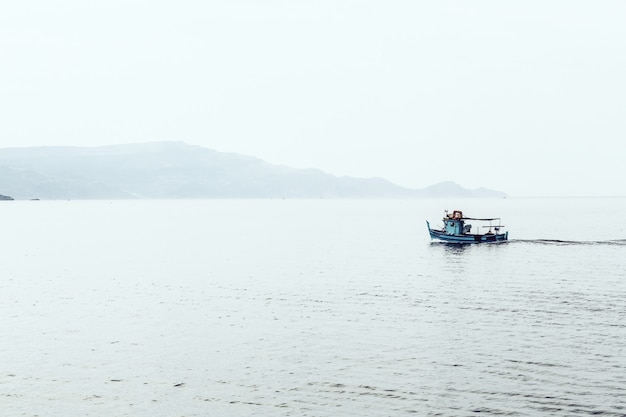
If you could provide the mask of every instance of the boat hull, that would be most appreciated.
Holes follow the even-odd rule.
[[[436,239],[444,242],[465,244],[484,243],[495,243],[509,240],[508,239],[508,231],[501,234],[460,234],[462,235],[449,234],[444,231],[436,230],[431,229],[429,222],[427,221],[428,228],[431,239]]]

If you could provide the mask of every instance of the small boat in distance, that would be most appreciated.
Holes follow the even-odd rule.
[[[508,232],[500,233],[501,229],[505,227],[500,224],[500,218],[476,218],[464,217],[462,211],[455,209],[451,215],[446,209],[443,221],[444,225],[442,229],[431,229],[430,222],[426,221],[431,239],[437,239],[445,242],[454,243],[488,243],[499,242],[508,240]],[[479,229],[477,233],[471,233],[472,224],[465,224],[465,220],[472,220],[486,222],[490,224],[480,227],[488,228],[488,232],[481,234]],[[492,224],[497,220],[497,225]]]

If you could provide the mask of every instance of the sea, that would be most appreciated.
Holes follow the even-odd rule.
[[[0,203],[0,416],[147,416],[151,417],[232,416],[626,416],[626,198],[506,198],[502,199],[310,200],[17,201]],[[501,217],[511,240],[499,244],[455,245],[431,242],[425,224],[440,225],[445,210],[461,210],[469,217]]]

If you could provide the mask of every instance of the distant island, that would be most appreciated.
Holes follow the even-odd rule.
[[[427,197],[506,197],[505,193],[483,188],[468,190],[453,182],[444,182],[422,189],[411,189],[399,186],[381,178],[368,178],[340,177],[315,169],[298,169],[270,164],[258,158],[238,154],[221,152],[180,142],[156,142],[140,144],[117,145],[98,147],[40,147],[0,149],[0,190],[18,199],[131,199],[140,198],[163,199],[200,198],[394,198]]]
[[[0,194],[0,201],[10,201],[15,199],[12,197]]]

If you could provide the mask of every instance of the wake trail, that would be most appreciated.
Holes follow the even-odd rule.
[[[626,239],[604,240],[589,241],[581,240],[571,240],[549,239],[512,239],[508,242],[513,243],[519,242],[518,243],[540,244],[547,245],[578,245],[595,246],[599,245],[616,246],[626,246]]]

